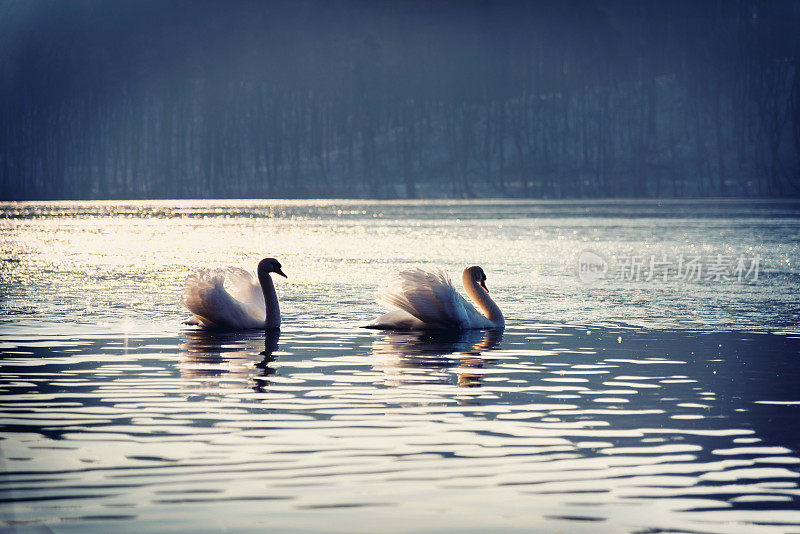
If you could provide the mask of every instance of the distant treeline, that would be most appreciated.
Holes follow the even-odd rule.
[[[516,197],[797,196],[800,190],[800,0],[483,1],[317,0],[213,2],[144,0],[45,0],[0,3],[0,199],[118,198],[512,196]]]

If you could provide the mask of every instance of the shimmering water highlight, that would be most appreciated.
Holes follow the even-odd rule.
[[[343,532],[790,532],[800,530],[800,396],[798,392],[798,205],[794,202],[456,202],[167,201],[143,203],[2,203],[0,252],[0,428],[0,522],[23,532],[263,532],[334,531]],[[476,262],[487,271],[489,288],[509,321],[505,332],[419,333],[375,332],[357,328],[383,311],[373,297],[396,269],[412,265],[443,267],[453,275]],[[276,282],[284,318],[282,331],[208,332],[182,326],[178,298],[185,274],[197,266],[236,265],[251,268],[265,255],[279,257],[290,279]],[[578,255],[587,248],[609,256],[626,252],[758,254],[765,259],[761,278],[746,283],[623,281],[580,282],[575,269]]]

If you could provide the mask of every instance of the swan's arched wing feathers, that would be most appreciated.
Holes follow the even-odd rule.
[[[448,328],[456,328],[463,327],[469,320],[469,312],[467,307],[476,313],[474,309],[455,289],[446,273],[440,271],[430,272],[415,268],[399,272],[388,288],[378,295],[378,300],[390,306],[395,307],[410,314],[431,327]]]
[[[243,269],[235,267],[226,267],[221,269],[216,270],[216,276],[223,276],[223,285],[226,291],[235,299],[245,304],[253,305],[262,307],[265,311],[263,294],[260,285],[252,275],[247,271]]]
[[[266,316],[266,309],[260,286],[254,284],[253,278],[248,272],[237,268],[230,267],[222,269],[203,269],[187,276],[180,302],[201,322],[207,326],[230,328],[254,327],[263,326]]]

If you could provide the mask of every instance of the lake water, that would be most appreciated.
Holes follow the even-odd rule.
[[[448,532],[800,532],[800,248],[799,201],[721,201],[469,201],[405,202],[329,201],[197,201],[0,203],[0,426],[0,524],[18,532],[219,532],[223,531]],[[457,281],[463,267],[481,264],[491,293],[507,317],[506,331],[427,334],[376,332],[358,328],[384,311],[373,299],[395,271],[407,266],[442,267]],[[210,333],[179,324],[189,314],[178,303],[184,277],[194,268],[234,265],[252,269],[265,255],[278,258],[289,278],[276,281],[283,317],[281,332]],[[587,258],[606,270],[580,270]]]

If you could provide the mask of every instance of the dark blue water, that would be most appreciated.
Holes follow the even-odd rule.
[[[797,282],[798,219],[796,203],[675,203],[660,217],[657,203],[417,203],[253,202],[172,205],[165,203],[3,205],[0,283],[0,426],[0,522],[22,532],[308,532],[456,532],[800,532],[800,399]],[[428,334],[377,332],[357,328],[383,311],[372,298],[393,271],[407,265],[442,266],[452,274],[474,262],[484,266],[492,293],[509,320],[505,331]],[[266,255],[279,256],[290,279],[276,283],[285,320],[281,332],[210,333],[182,326],[178,295],[190,266],[241,265]],[[758,280],[579,280],[578,254],[589,248],[613,265],[623,255],[758,255],[763,259]]]

